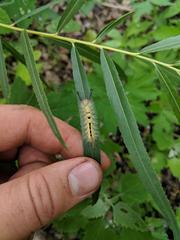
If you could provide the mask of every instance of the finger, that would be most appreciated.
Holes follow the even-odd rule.
[[[0,145],[0,152],[4,151],[21,146],[24,144],[28,144],[37,149],[44,152],[51,154],[56,154],[66,149],[59,142],[52,132],[45,117],[42,112],[34,108],[28,106],[20,105],[22,106],[10,105],[0,105],[0,130],[1,134]],[[80,135],[77,130],[72,127],[66,123],[58,119],[55,119],[59,129],[65,142],[68,147],[68,153],[73,155],[82,152],[82,147],[80,144]],[[75,147],[71,148],[71,141],[77,139],[74,141]],[[76,147],[77,141],[78,143]]]
[[[80,133],[74,128],[65,122],[59,119],[55,118],[56,123],[65,142],[67,146],[67,149],[59,142],[52,132],[45,117],[42,112],[34,108],[28,106],[6,105],[0,105],[0,130],[1,134],[0,143],[0,151],[6,151],[16,147],[21,146],[25,143],[30,145],[35,148],[43,152],[50,154],[56,154],[60,153],[66,158],[81,156],[83,155],[82,139]],[[101,162],[109,162],[109,159],[107,157]]]
[[[19,166],[22,167],[27,166],[25,165],[33,164],[35,162],[39,162],[41,163],[48,164],[52,163],[51,155],[47,154],[36,149],[28,145],[26,145],[22,147],[19,154]]]
[[[29,173],[35,170],[39,169],[48,165],[54,162],[54,159],[49,155],[42,152],[27,145],[23,147],[22,147],[20,151],[19,152],[19,168],[13,176],[12,175],[12,174],[7,176],[11,176],[11,180]],[[102,169],[104,170],[109,167],[107,166],[108,161],[105,161],[103,165],[102,163]],[[105,159],[106,157],[107,156],[102,152],[102,158]],[[103,154],[105,155],[104,157]]]
[[[27,145],[26,145],[22,147],[19,152],[19,167],[18,171],[10,178],[13,179],[22,176],[40,168],[44,167],[48,165],[53,162],[53,160],[51,156],[40,151]]]
[[[58,215],[63,213],[78,203],[98,189],[99,186],[102,179],[102,172],[98,164],[90,158],[77,158],[52,164],[19,178],[13,180],[7,183],[0,185],[0,204],[1,208],[0,229],[2,239],[11,240],[17,240],[25,238],[32,232],[46,224]]]

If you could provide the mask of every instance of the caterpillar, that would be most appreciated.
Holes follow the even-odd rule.
[[[96,114],[94,105],[92,100],[85,98],[87,99],[80,100],[80,114],[81,126],[83,138],[85,141],[94,145],[98,139],[99,135],[98,129],[97,122]]]

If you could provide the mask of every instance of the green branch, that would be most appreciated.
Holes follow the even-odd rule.
[[[139,53],[132,52],[124,50],[106,46],[107,45],[98,44],[91,42],[81,40],[68,37],[58,36],[60,35],[54,34],[41,32],[28,29],[26,31],[31,34],[46,38],[52,39],[61,40],[74,44],[77,43],[88,46],[93,47],[99,49],[104,49],[109,51],[121,53],[127,55],[138,58],[139,59],[144,60],[153,64],[157,64],[165,67],[174,71],[179,75],[180,75],[180,70],[177,68],[172,66],[172,64],[165,63],[151,58],[147,57],[144,56]],[[25,30],[22,28],[16,27],[12,25],[8,25],[6,24],[0,23],[0,27],[15,31],[21,32]]]

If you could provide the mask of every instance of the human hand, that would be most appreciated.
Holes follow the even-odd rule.
[[[16,105],[0,105],[0,162],[2,165],[12,163],[16,158],[18,152],[19,169],[14,173],[7,171],[6,176],[4,169],[0,168],[0,240],[19,240],[28,237],[32,232],[46,224],[58,215],[63,213],[81,201],[89,196],[98,189],[102,179],[102,172],[100,166],[93,160],[83,156],[82,142],[80,133],[75,129],[63,121],[56,119],[57,125],[67,146],[66,150],[54,136],[43,114],[38,110],[32,107]],[[52,163],[52,156],[55,154],[60,154],[69,161],[63,161]],[[109,160],[106,155],[102,152],[102,169],[109,167]]]

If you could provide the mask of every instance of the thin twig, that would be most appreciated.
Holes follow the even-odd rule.
[[[180,76],[180,70],[177,68],[172,66],[172,64],[170,64],[153,59],[149,57],[144,56],[139,53],[131,52],[126,50],[120,49],[118,49],[104,45],[86,41],[68,37],[60,36],[56,34],[47,33],[43,32],[36,31],[28,29],[26,29],[26,31],[30,34],[36,35],[42,37],[51,39],[55,39],[65,41],[70,43],[73,44],[77,43],[91,47],[99,49],[104,49],[109,51],[116,52],[134,57],[141,59],[151,63],[154,64],[154,63],[165,67],[174,71]],[[0,27],[1,27],[15,31],[21,32],[25,30],[22,28],[16,27],[15,26],[1,23],[0,23]]]

